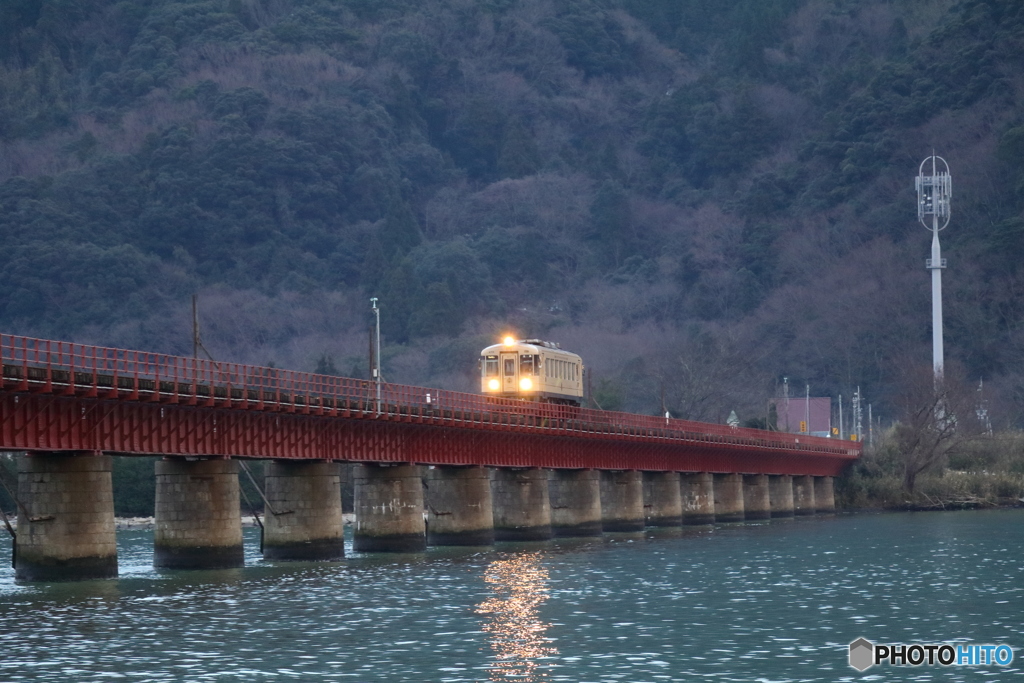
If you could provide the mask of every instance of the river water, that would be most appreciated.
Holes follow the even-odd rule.
[[[264,563],[258,558],[256,530],[247,530],[247,563],[239,570],[174,572],[152,570],[152,532],[139,530],[118,533],[121,575],[118,580],[36,585],[14,584],[8,543],[0,556],[0,681],[445,681],[626,681],[631,683],[677,681],[998,681],[1021,678],[1024,671],[1024,566],[1021,551],[1024,510],[844,515],[609,536],[601,539],[497,546],[494,550],[431,549],[424,554],[379,556],[352,554],[342,563]],[[878,643],[941,642],[1005,643],[1015,650],[1010,667],[874,667],[860,674],[847,665],[848,643],[861,636]]]

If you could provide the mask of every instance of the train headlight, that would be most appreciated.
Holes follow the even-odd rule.
[[[504,345],[508,347],[514,346],[515,342],[515,341],[514,337],[510,336],[506,336],[503,340]]]
[[[524,391],[528,391],[532,390],[533,386],[533,381],[529,378],[522,378],[519,383],[520,389]]]
[[[488,388],[493,391],[497,391],[500,387],[500,383],[498,379],[490,379],[488,382]]]

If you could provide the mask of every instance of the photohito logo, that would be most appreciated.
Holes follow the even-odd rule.
[[[917,666],[928,665],[955,666],[1007,666],[1013,661],[1014,655],[1012,648],[1002,644],[998,645],[952,644],[948,643],[930,644],[874,644],[864,638],[859,638],[849,644],[849,665],[861,672],[874,665],[887,664],[895,666]]]

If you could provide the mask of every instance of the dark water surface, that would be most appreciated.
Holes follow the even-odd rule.
[[[153,571],[151,531],[119,531],[121,579],[67,584],[15,585],[8,542],[0,553],[0,681],[521,681],[838,681],[995,681],[1021,678],[1024,653],[1024,510],[1001,511],[846,515],[606,537],[589,541],[502,545],[493,550],[433,550],[421,555],[357,555],[333,564],[264,563],[257,557],[255,531],[247,530],[247,565],[239,570],[180,572]],[[942,642],[1006,643],[1015,649],[1011,667],[875,667],[860,675],[846,664],[847,644],[861,635],[875,642]]]

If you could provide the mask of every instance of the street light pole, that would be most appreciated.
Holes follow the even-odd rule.
[[[381,348],[380,325],[380,310],[377,305],[378,298],[374,296],[371,300],[372,309],[375,315],[375,346],[373,375],[376,385],[376,409],[378,416],[381,412],[381,365],[380,352]]]

